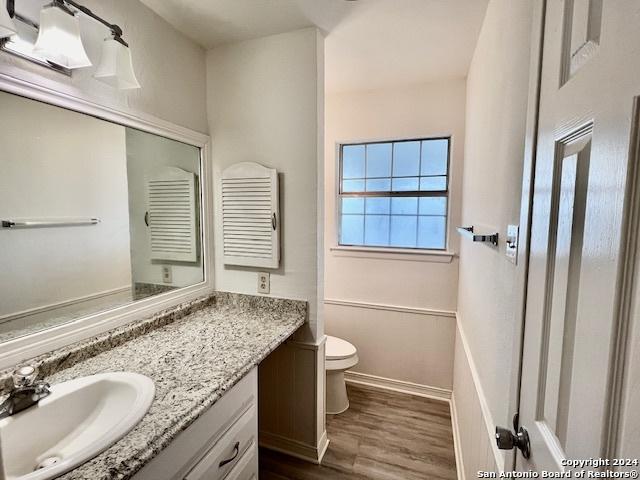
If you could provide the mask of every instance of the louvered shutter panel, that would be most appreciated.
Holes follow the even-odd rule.
[[[270,268],[277,268],[279,264],[280,249],[279,244],[279,211],[278,180],[276,170],[267,168],[252,162],[243,162],[224,169],[222,178],[223,242],[224,264]]]
[[[152,260],[164,260],[190,262],[196,262],[198,258],[197,252],[196,221],[196,174],[174,167],[165,167],[155,172],[147,178],[149,237]]]

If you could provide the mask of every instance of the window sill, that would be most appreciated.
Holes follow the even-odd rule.
[[[390,260],[415,261],[437,263],[451,263],[457,255],[456,252],[436,250],[423,250],[367,247],[333,246],[329,248],[333,256],[340,257],[368,258]]]

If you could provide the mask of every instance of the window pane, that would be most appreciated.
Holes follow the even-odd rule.
[[[391,179],[374,179],[372,180],[366,180],[366,185],[367,191],[372,192],[376,192],[391,191]]]
[[[446,182],[446,176],[439,176],[435,177],[424,177],[420,178],[420,191],[439,191],[446,190],[447,187]]]
[[[391,153],[392,151],[390,142],[383,144],[371,144],[367,145],[367,151],[366,162],[367,166],[366,175],[368,178],[375,177],[391,177]]]
[[[362,245],[364,238],[364,215],[357,215],[343,214],[341,224],[341,244],[346,245]]]
[[[413,177],[411,178],[394,178],[392,188],[393,191],[418,191],[418,177]]]
[[[343,178],[365,178],[365,149],[364,145],[356,145],[354,146],[344,146],[342,153],[342,172]]]
[[[446,228],[446,217],[437,217],[421,216],[419,217],[418,236],[418,247],[423,248],[441,249],[445,248]]]
[[[365,185],[364,180],[344,180],[343,183],[343,192],[362,192],[364,191],[364,187]]]
[[[424,139],[419,140],[343,145],[341,155],[341,191],[349,195],[340,195],[340,244],[349,245],[387,246],[405,248],[419,248],[442,249],[446,247],[446,232],[448,199],[445,193],[437,193],[437,197],[420,197],[418,192],[446,192],[448,185],[448,159],[449,139]]]
[[[386,197],[387,198],[374,197],[370,197],[366,199],[366,214],[390,214],[390,198]]]
[[[414,142],[402,142],[394,143],[393,162],[393,176],[419,176],[420,152],[420,142],[416,141]]]
[[[364,198],[342,198],[342,214],[364,214]]]
[[[365,218],[365,244],[379,246],[388,245],[389,239],[389,221],[390,217],[387,215],[367,215]]]
[[[422,197],[419,201],[419,215],[440,215],[445,216],[447,212],[447,197]]]
[[[448,140],[444,139],[440,139],[438,140],[430,140],[422,142],[422,147],[421,170],[420,175],[447,175],[448,145]]]
[[[391,232],[390,245],[398,247],[416,247],[416,241],[417,217],[413,216],[391,216]]]
[[[397,215],[416,215],[418,212],[418,198],[414,197],[394,197],[392,200],[392,204],[391,213]]]

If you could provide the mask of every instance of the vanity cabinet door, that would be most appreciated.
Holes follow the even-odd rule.
[[[256,406],[252,405],[222,437],[216,444],[185,477],[184,480],[222,480],[233,468],[248,450],[254,449],[257,441],[256,435],[257,429],[257,417]]]
[[[172,442],[134,476],[134,480],[178,480],[202,478],[208,480],[225,478],[208,474],[200,478],[196,474],[207,459],[217,468],[221,462],[233,456],[235,443],[239,442],[237,456],[221,468],[225,475],[238,463],[244,453],[256,449],[257,439],[257,368],[254,368],[190,426],[176,437]],[[219,459],[215,464],[214,452],[220,452]]]

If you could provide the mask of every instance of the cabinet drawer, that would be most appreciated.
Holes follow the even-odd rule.
[[[248,410],[229,429],[216,444],[184,478],[184,480],[221,480],[230,472],[247,451],[257,443],[256,432],[257,434],[257,412],[255,404],[250,406]]]
[[[258,480],[258,447],[254,444],[243,456],[229,474],[225,480]]]
[[[134,476],[134,480],[183,480],[188,472],[192,471],[199,461],[205,457],[241,417],[243,413],[247,412],[250,405],[255,405],[257,401],[257,369],[254,368],[230,390],[223,395],[217,402],[188,428],[184,431],[165,449]]]

